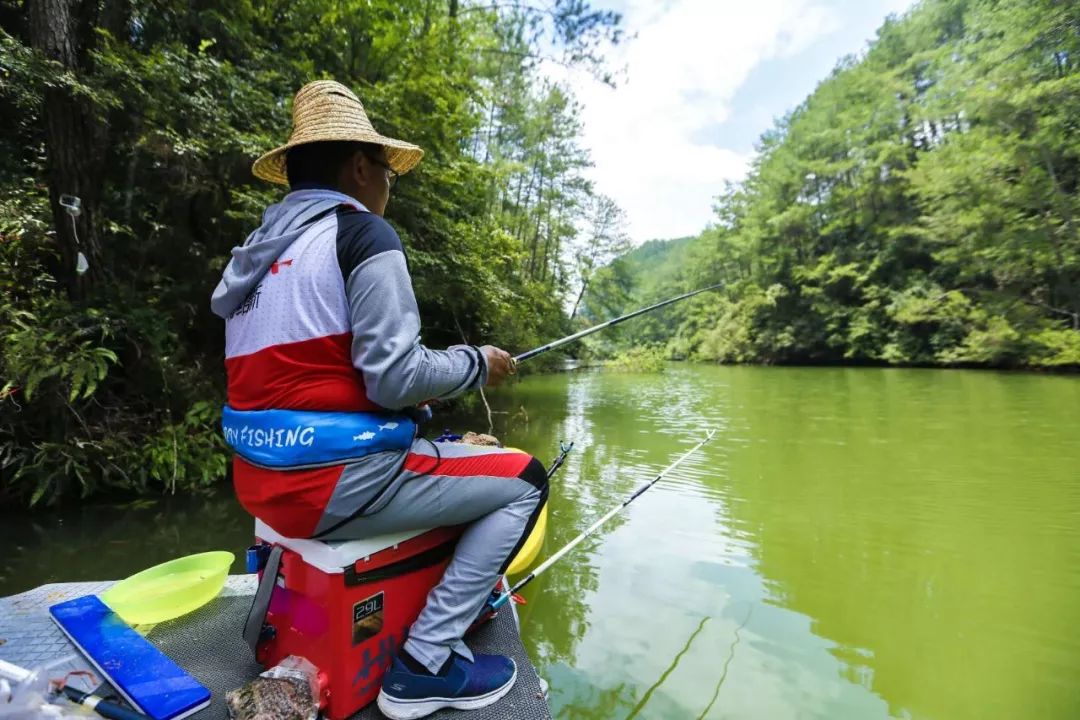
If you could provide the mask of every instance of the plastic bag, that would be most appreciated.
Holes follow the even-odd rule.
[[[241,688],[229,692],[226,696],[229,717],[235,720],[316,720],[319,711],[318,700],[319,693],[317,668],[304,658],[290,655],[277,665],[262,673],[254,680]]]
[[[75,707],[65,699],[56,695],[54,680],[58,677],[63,677],[73,665],[74,656],[68,656],[29,671],[5,663],[3,670],[3,679],[0,683],[0,720],[55,720],[60,719],[85,720],[85,716],[78,712]]]

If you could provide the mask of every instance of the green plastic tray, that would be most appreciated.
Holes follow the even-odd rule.
[[[144,570],[118,583],[101,595],[101,599],[126,622],[133,625],[157,623],[175,618],[197,609],[218,595],[224,585],[229,569],[235,558],[232,552],[216,551],[186,556]]]

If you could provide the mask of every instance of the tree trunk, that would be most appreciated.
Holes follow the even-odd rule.
[[[491,107],[488,114],[485,145],[485,154],[482,164],[487,165],[491,158],[492,137],[494,126],[494,117],[498,104],[496,96],[497,89],[502,87],[502,81],[504,62],[505,58],[500,58],[498,69],[496,75],[496,79],[492,90]]]
[[[126,173],[123,213],[125,225],[130,228],[132,223],[134,194],[135,190],[136,173],[138,165],[139,150],[137,146],[133,148],[127,164]]]
[[[542,216],[544,209],[543,205],[544,201],[543,197],[545,178],[542,171],[540,179],[540,185],[537,197],[536,215],[532,241],[533,253],[532,260],[530,263],[530,275],[535,278],[539,269],[540,279],[543,280],[545,275],[547,258],[547,244],[545,238],[544,249],[544,254],[541,260],[543,264],[539,268],[535,265],[537,258],[537,250],[540,244],[540,232]]]
[[[525,238],[525,232],[529,223],[530,204],[538,175],[537,171],[538,161],[534,161],[529,174],[529,183],[525,190],[524,196],[518,206],[518,212],[519,216],[516,225],[515,232],[515,236],[520,242],[524,242]]]
[[[554,196],[548,199],[545,208],[545,216],[544,220],[546,240],[545,241],[545,277],[547,272],[549,263],[548,254],[548,250],[551,243],[553,234],[551,220],[551,212]],[[554,184],[549,184],[549,194],[553,194]],[[554,255],[557,263],[558,255]]]
[[[96,218],[100,193],[105,141],[105,127],[95,116],[90,101],[73,95],[69,89],[61,85],[47,88],[44,94],[44,117],[49,191],[53,217],[62,263],[59,280],[66,285],[72,297],[79,297],[92,282],[100,279],[103,268]],[[87,54],[82,40],[91,36],[79,26],[86,23],[87,8],[78,0],[31,0],[28,5],[31,46],[47,58],[56,62],[66,71],[78,76],[81,61]],[[60,204],[61,194],[77,196],[81,202],[81,214],[74,220]],[[75,271],[77,254],[82,251],[91,265],[88,274],[80,278]]]
[[[582,284],[579,292],[576,298],[571,312],[569,318],[571,321],[575,317],[587,288],[588,283],[590,279],[590,276],[582,276]]]

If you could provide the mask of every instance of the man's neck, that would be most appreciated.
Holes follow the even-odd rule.
[[[301,182],[290,185],[290,191],[293,192],[304,190],[327,190],[340,193],[345,194],[340,188],[326,184],[314,182]]]
[[[370,212],[366,205],[355,197],[336,188],[316,183],[299,183],[290,186],[290,191],[284,202],[295,200],[326,199],[338,198],[343,203],[348,204],[361,211]]]

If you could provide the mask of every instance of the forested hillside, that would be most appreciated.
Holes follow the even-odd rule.
[[[716,225],[691,241],[647,245],[598,272],[583,303],[585,318],[598,318],[695,287],[724,281],[725,292],[707,294],[631,325],[604,341],[662,346],[670,356],[733,362],[934,364],[1015,367],[1078,367],[1080,358],[1080,4],[1053,0],[926,0],[904,17],[887,21],[863,56],[844,59],[801,105],[762,136],[749,178],[720,195]]]
[[[284,192],[251,176],[251,160],[287,138],[292,96],[304,82],[336,78],[357,91],[379,131],[423,146],[425,161],[396,185],[387,214],[406,244],[429,344],[491,341],[518,350],[563,331],[573,242],[595,199],[580,173],[589,161],[579,142],[574,99],[544,80],[537,64],[543,57],[603,75],[602,54],[619,37],[618,16],[576,0],[558,0],[539,10],[524,2],[486,3],[451,0],[301,0],[182,2],[171,0],[36,0],[0,3],[0,322],[0,502],[43,502],[101,491],[176,491],[219,482],[226,476],[226,454],[218,436],[219,408],[224,401],[223,324],[209,312],[208,298],[230,253],[259,222],[261,210]],[[79,196],[81,212],[73,218],[59,203],[61,194]],[[88,268],[77,272],[81,252]]]

